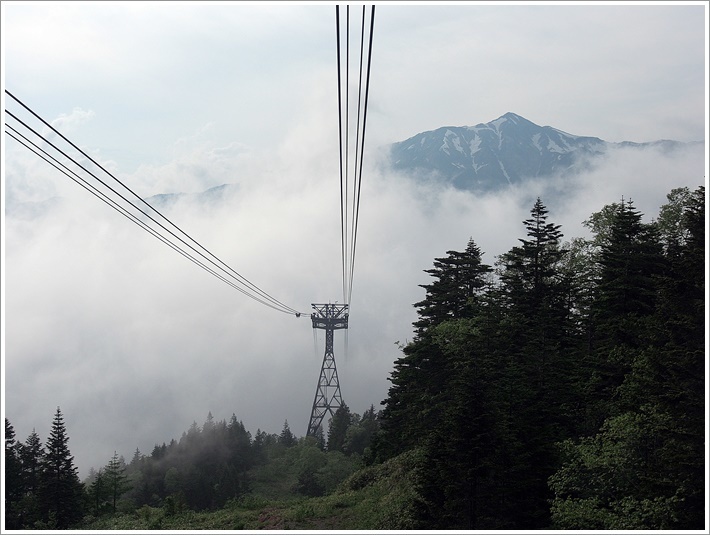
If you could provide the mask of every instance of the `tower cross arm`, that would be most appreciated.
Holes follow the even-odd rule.
[[[311,314],[312,323],[314,328],[330,330],[341,329],[348,329],[348,305],[328,304],[313,304],[312,306],[315,312]]]

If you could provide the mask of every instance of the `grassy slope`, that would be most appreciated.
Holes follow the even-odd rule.
[[[140,530],[153,529],[186,530],[210,529],[214,530],[259,529],[275,530],[290,529],[315,530],[391,530],[416,528],[415,515],[416,509],[421,503],[415,484],[420,458],[416,452],[408,452],[383,464],[359,470],[343,482],[333,493],[324,497],[300,499],[268,499],[252,494],[232,503],[217,511],[199,513],[188,511],[170,515],[163,509],[144,507],[132,514],[120,514],[113,517],[105,517],[85,524],[81,529],[92,530]]]

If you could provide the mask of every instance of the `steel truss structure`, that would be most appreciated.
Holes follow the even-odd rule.
[[[307,436],[316,436],[326,414],[330,412],[331,418],[337,409],[343,404],[333,349],[333,335],[335,330],[348,328],[348,305],[328,304],[311,304],[315,311],[311,316],[314,329],[322,329],[326,331],[325,351],[308,427]]]

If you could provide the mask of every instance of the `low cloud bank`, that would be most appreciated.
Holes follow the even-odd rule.
[[[105,464],[115,451],[129,459],[136,447],[148,455],[155,444],[179,437],[194,420],[201,426],[210,410],[217,420],[236,415],[250,431],[279,432],[286,419],[295,434],[305,435],[323,353],[323,336],[319,331],[315,351],[310,320],[278,313],[250,299],[206,273],[55,172],[44,170],[30,159],[18,156],[8,164],[8,188],[14,205],[61,197],[61,201],[31,217],[6,219],[6,292],[5,413],[23,441],[35,427],[45,441],[56,406],[62,406],[70,438],[70,448],[82,473]],[[422,299],[432,261],[452,249],[462,250],[471,236],[480,246],[489,265],[524,237],[523,222],[538,194],[550,209],[549,220],[561,225],[566,239],[586,234],[581,222],[606,204],[630,198],[650,221],[672,188],[704,184],[704,148],[669,155],[653,150],[620,149],[609,153],[599,168],[571,179],[530,182],[500,193],[483,196],[414,182],[401,175],[369,169],[364,172],[347,352],[341,332],[336,334],[335,349],[344,401],[359,414],[386,398],[392,364],[400,355],[395,343],[412,339],[413,303]],[[193,193],[224,183],[234,184],[216,202],[186,194],[165,210],[168,217],[241,274],[287,305],[308,313],[312,302],[342,301],[339,189],[333,143],[324,137],[314,139],[305,128],[268,159],[240,147],[194,143],[173,161],[121,177],[146,195],[179,191]],[[293,159],[300,151],[307,159]]]

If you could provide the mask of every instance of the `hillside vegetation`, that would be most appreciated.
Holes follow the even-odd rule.
[[[305,498],[293,492],[284,492],[283,484],[269,489],[265,482],[271,477],[255,473],[257,479],[266,478],[260,481],[261,489],[281,497],[268,498],[262,495],[251,493],[230,501],[221,510],[197,512],[178,508],[145,506],[131,513],[123,513],[96,519],[86,518],[79,529],[96,530],[192,529],[249,530],[265,529],[270,530],[294,529],[315,530],[344,529],[351,530],[409,529],[415,526],[414,511],[421,500],[415,489],[415,475],[422,456],[415,452],[408,452],[382,464],[359,469],[339,484],[330,495],[322,497]],[[278,456],[268,471],[282,465],[291,455]],[[292,481],[294,473],[284,479]],[[309,447],[301,444],[295,448]]]

